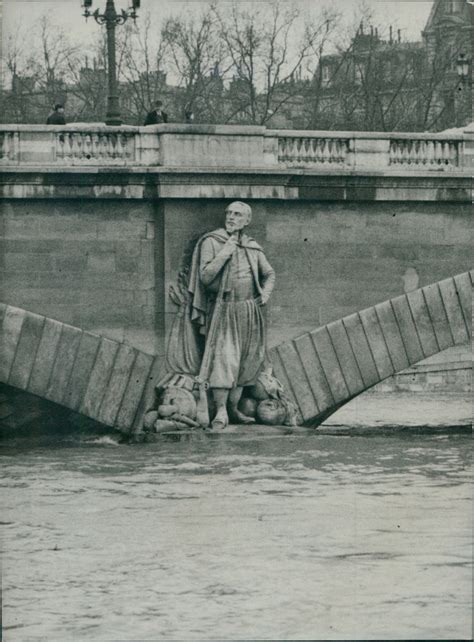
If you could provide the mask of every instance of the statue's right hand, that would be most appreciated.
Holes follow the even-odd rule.
[[[231,235],[224,245],[222,251],[225,255],[229,257],[232,256],[237,246],[238,239],[238,235]]]

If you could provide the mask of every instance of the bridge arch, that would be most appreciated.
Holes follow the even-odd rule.
[[[273,348],[269,354],[275,372],[296,404],[302,423],[315,427],[349,400],[388,377],[451,346],[465,344],[471,337],[472,314],[471,310],[472,272],[467,272],[386,301],[323,326]],[[71,409],[104,424],[126,432],[139,423],[141,415],[150,404],[162,365],[162,358],[139,351],[130,346],[25,310],[0,303],[0,381]]]
[[[397,297],[337,320],[280,345],[270,351],[270,358],[276,375],[282,382],[297,406],[303,424],[315,427],[341,406],[359,394],[390,376],[426,358],[453,346],[467,343],[471,338],[472,316],[471,304],[473,272],[466,272]]]
[[[126,432],[132,428],[143,403],[151,396],[159,374],[162,359],[138,350],[128,345],[16,307],[0,304],[0,381],[63,406],[104,424]]]

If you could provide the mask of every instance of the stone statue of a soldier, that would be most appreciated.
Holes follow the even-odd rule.
[[[229,412],[233,423],[250,423],[255,420],[239,411],[238,404],[244,387],[254,384],[262,368],[265,356],[266,330],[262,307],[267,303],[275,284],[275,274],[260,245],[243,232],[251,221],[252,211],[249,205],[236,200],[227,207],[224,227],[206,234],[199,239],[194,250],[189,278],[190,308],[191,321],[205,338],[208,367],[206,376],[216,407],[216,413],[212,423],[213,428],[224,428],[229,422]],[[219,318],[212,318],[217,314]]]
[[[266,351],[266,326],[263,309],[271,294],[275,283],[275,274],[259,244],[243,232],[251,221],[252,213],[250,206],[237,200],[227,207],[224,226],[201,236],[193,246],[192,257],[186,252],[176,286],[170,286],[170,297],[178,309],[168,337],[166,356],[166,374],[155,388],[155,403],[145,416],[144,429],[155,433],[210,426],[209,403],[211,394],[216,408],[211,426],[215,429],[224,428],[230,423],[246,424],[255,422],[255,418],[264,423],[284,422],[288,425],[294,425],[294,413],[281,385],[264,366]],[[239,406],[244,386],[247,394]]]
[[[264,308],[274,288],[275,274],[260,245],[244,232],[251,221],[252,213],[250,206],[237,200],[226,208],[224,227],[208,232],[192,243],[192,254],[186,250],[176,285],[170,286],[170,298],[177,307],[177,312],[170,330],[166,353],[166,374],[155,387],[155,402],[144,416],[143,429],[147,435],[200,428],[223,429],[231,422],[238,424],[260,423],[271,425],[297,426],[298,418],[294,404],[272,372],[271,364],[266,361],[266,327]],[[209,410],[212,395],[215,407],[215,413],[211,423]]]
[[[224,226],[201,236],[194,246],[190,263],[184,266],[178,277],[178,287],[171,286],[170,295],[178,310],[169,336],[166,357],[167,375],[157,387],[156,415],[150,414],[149,423],[155,422],[155,431],[168,429],[169,411],[175,408],[163,402],[163,393],[171,394],[176,386],[186,389],[196,399],[197,409],[187,413],[188,418],[203,426],[209,426],[208,392],[209,387],[215,406],[215,415],[212,421],[213,429],[226,428],[230,418],[233,423],[252,423],[256,420],[238,408],[244,386],[254,386],[263,370],[266,345],[266,327],[263,308],[269,299],[275,284],[275,273],[259,244],[243,232],[252,219],[252,209],[245,203],[236,200],[226,208]],[[183,409],[177,407],[172,419],[179,428],[183,418]],[[199,412],[204,405],[205,411]]]

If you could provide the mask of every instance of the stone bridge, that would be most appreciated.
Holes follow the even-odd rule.
[[[52,400],[126,431],[146,404],[145,388],[152,388],[162,364],[165,341],[175,310],[167,295],[169,285],[175,282],[186,247],[193,237],[220,225],[229,198],[249,201],[254,212],[251,233],[263,246],[278,276],[269,311],[269,348],[276,370],[292,392],[305,422],[316,423],[331,409],[377,381],[429,355],[452,362],[468,359],[467,328],[448,318],[453,330],[444,331],[454,285],[466,312],[468,273],[472,266],[472,174],[474,166],[473,132],[450,134],[285,131],[248,127],[167,124],[150,127],[109,127],[84,124],[61,127],[0,125],[0,299],[5,305],[6,357],[1,356],[2,381]]]
[[[381,303],[315,329],[272,349],[269,356],[276,374],[295,403],[302,422],[309,426],[316,426],[350,399],[390,376],[425,358],[456,345],[462,345],[469,341],[471,334],[471,293],[473,272],[461,274]],[[21,309],[1,304],[0,355],[0,381],[57,403],[111,427],[127,432],[139,426],[144,411],[152,404],[154,386],[159,378],[163,360],[127,345]]]

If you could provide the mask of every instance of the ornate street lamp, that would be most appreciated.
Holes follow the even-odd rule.
[[[108,89],[106,123],[108,125],[122,125],[122,120],[120,114],[117,82],[116,73],[116,53],[115,32],[116,26],[124,24],[129,17],[136,21],[137,15],[137,11],[140,7],[140,0],[132,0],[131,6],[126,10],[122,9],[120,13],[117,13],[113,0],[107,0],[105,11],[101,14],[99,10],[91,11],[93,0],[82,0],[82,6],[84,9],[84,17],[87,19],[92,16],[99,25],[106,24],[107,34],[108,83]]]

